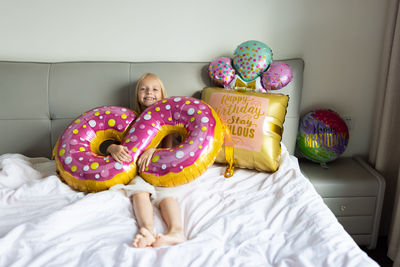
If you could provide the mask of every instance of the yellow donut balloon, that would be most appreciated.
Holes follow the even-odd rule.
[[[200,100],[188,97],[171,97],[160,101],[149,107],[138,117],[133,111],[117,106],[106,106],[93,109],[76,118],[64,131],[57,143],[53,151],[56,161],[58,173],[65,182],[75,189],[86,192],[96,192],[105,190],[116,184],[126,184],[137,174],[136,162],[141,153],[148,148],[156,148],[164,137],[172,133],[177,133],[181,135],[182,141],[177,147],[156,149],[149,165],[140,175],[148,182],[156,186],[164,186],[169,187],[185,184],[200,176],[215,160],[222,146],[224,138],[223,126],[216,112],[208,105]],[[109,139],[121,142],[129,151],[133,159],[129,162],[118,163],[110,156],[101,154],[99,147],[101,143]]]

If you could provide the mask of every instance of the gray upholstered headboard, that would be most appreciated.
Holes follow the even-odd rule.
[[[95,107],[105,105],[114,105],[132,107],[132,93],[136,82],[141,75],[146,72],[151,72],[156,74],[163,80],[169,96],[193,96],[199,98],[202,88],[213,85],[207,73],[208,62],[76,62],[56,63],[0,62],[0,155],[6,153],[19,153],[32,157],[41,156],[50,157],[52,148],[63,130],[72,120],[84,112]],[[283,89],[275,92],[291,95],[285,122],[283,140],[290,153],[294,153],[295,141],[298,124],[301,92],[303,81],[303,71],[304,65],[302,59],[294,59],[283,61],[291,66],[294,73],[293,81]]]

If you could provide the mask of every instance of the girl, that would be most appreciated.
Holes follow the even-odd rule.
[[[186,239],[183,232],[179,205],[173,196],[174,190],[170,188],[155,187],[143,180],[140,176],[136,176],[127,186],[120,185],[114,186],[114,189],[122,189],[131,199],[133,207],[140,229],[133,242],[133,247],[156,247],[166,245],[174,245],[185,241]],[[139,80],[136,87],[136,99],[134,102],[134,109],[139,115],[145,109],[163,98],[167,97],[165,89],[161,80],[155,74],[145,73]],[[167,234],[155,234],[153,228],[153,209],[150,197],[154,200],[155,204],[159,206],[163,218],[168,228]],[[132,160],[127,148],[121,145],[112,143],[106,148],[106,152],[112,156],[118,162],[126,162]],[[155,150],[154,148],[149,148],[143,152],[137,161],[138,173],[144,170],[149,163]],[[167,148],[172,147],[172,136],[168,135],[161,143],[162,147]]]

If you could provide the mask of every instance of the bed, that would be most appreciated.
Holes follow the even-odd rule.
[[[176,245],[157,248],[135,248],[130,245],[138,229],[129,199],[117,190],[109,190],[96,193],[84,193],[73,190],[57,177],[55,162],[51,158],[51,151],[63,129],[78,115],[96,106],[113,105],[132,107],[132,91],[138,78],[145,72],[155,72],[163,80],[170,96],[177,95],[193,96],[199,98],[203,87],[213,86],[207,74],[207,62],[69,62],[51,63],[17,62],[0,62],[0,266],[378,266],[348,235],[299,168],[297,158],[293,156],[298,125],[304,63],[300,58],[283,61],[291,66],[294,73],[293,81],[279,92],[291,96],[285,121],[281,155],[283,160],[277,172],[268,173],[238,168],[230,179],[224,178],[225,166],[215,163],[202,175],[190,183],[191,187],[178,197],[182,213],[184,230],[189,241]],[[155,209],[155,232],[162,232],[166,229],[158,209]]]

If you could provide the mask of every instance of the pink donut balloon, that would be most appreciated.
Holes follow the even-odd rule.
[[[196,178],[208,168],[215,160],[223,144],[224,133],[222,124],[218,116],[212,108],[200,100],[188,97],[172,97],[158,102],[144,111],[135,122],[136,114],[132,111],[121,107],[107,106],[93,109],[76,118],[63,133],[59,139],[53,151],[55,156],[58,171],[62,179],[73,188],[86,192],[96,192],[105,190],[116,184],[127,184],[136,174],[137,169],[136,162],[143,151],[151,147],[155,148],[165,136],[174,133],[181,134],[183,141],[178,146],[168,149],[157,149],[148,168],[140,175],[147,181],[156,186],[174,186],[187,183]],[[132,161],[121,164],[117,162],[110,156],[102,155],[99,150],[100,144],[109,139],[118,140],[130,150]]]
[[[232,65],[232,61],[230,58],[226,57],[221,57],[214,60],[210,63],[208,68],[209,74],[209,75],[213,81],[219,85],[224,87],[228,87],[228,86],[234,78],[235,76],[235,71]]]
[[[280,89],[287,85],[292,79],[293,78],[293,74],[291,69],[289,65],[282,62],[275,62],[271,63],[268,69],[262,75],[261,82],[263,87],[267,90],[275,90]]]
[[[116,162],[112,157],[103,155],[99,152],[99,147],[102,142],[109,139],[121,141],[130,126],[137,116],[135,112],[125,108],[116,106],[102,106],[88,111],[77,118],[66,128],[60,137],[53,151],[55,158],[58,172],[63,180],[72,187],[78,190],[86,192],[95,192],[104,190],[118,183],[128,183],[132,177],[129,173],[129,165],[123,165]]]
[[[140,174],[146,181],[156,186],[175,186],[187,183],[199,176],[214,162],[223,144],[224,134],[223,126],[216,112],[207,104],[200,100],[189,97],[172,97],[160,101],[145,110],[136,121],[125,137],[123,141],[126,147],[133,152],[132,156],[135,162],[139,155],[138,151],[143,151],[150,147],[156,147],[166,135],[173,133],[179,133],[182,137],[182,141],[178,146],[168,149],[157,149],[153,156],[150,164],[145,171]]]

